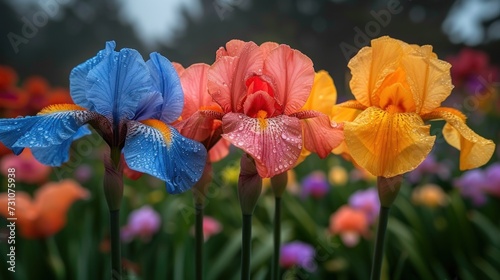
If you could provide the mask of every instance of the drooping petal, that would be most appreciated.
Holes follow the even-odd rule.
[[[237,57],[227,56],[220,57],[210,68],[208,72],[208,90],[214,100],[222,107],[225,112],[237,112],[242,106],[241,102],[246,95],[246,87],[245,82],[248,77],[262,73],[263,63],[262,53],[254,42],[247,42],[242,47],[241,51]]]
[[[418,166],[426,157],[432,148],[436,137],[429,134],[430,127],[425,125],[419,115],[412,113],[389,113],[373,106],[364,111],[352,122],[346,122],[344,127],[345,141],[351,155],[356,162],[375,176],[392,177],[412,170]]]
[[[311,91],[314,80],[314,70],[312,61],[308,57],[297,50],[292,49],[286,45],[282,45],[272,50],[267,57],[264,63],[264,67],[263,74],[272,78],[275,89],[275,97],[280,104],[284,106],[284,114],[289,114],[297,112],[306,102]]]
[[[228,155],[229,153],[229,148],[231,143],[225,139],[221,138],[209,151],[208,156],[209,156],[210,162],[216,162],[222,159]]]
[[[174,124],[173,125],[182,135],[188,138],[192,139],[196,141],[202,142],[209,137],[213,129],[213,125],[214,119],[199,111],[197,111],[192,115],[188,118]]]
[[[335,87],[334,82],[330,75],[326,71],[322,70],[315,73],[313,86],[310,94],[306,102],[301,110],[314,110],[325,114],[331,117],[332,111],[332,107],[335,105],[337,97],[337,92]]]
[[[371,47],[364,47],[349,61],[348,66],[351,71],[352,77],[349,85],[354,96],[360,103],[367,107],[374,105],[378,105],[378,97],[374,95],[386,77],[397,69],[402,51],[402,46],[403,42],[384,36],[371,41]]]
[[[300,122],[297,118],[281,115],[277,117],[264,119],[251,118],[243,114],[229,113],[223,117],[223,137],[228,140],[237,147],[240,148],[253,157],[256,163],[259,175],[264,178],[271,177],[277,174],[287,171],[293,167],[298,158],[302,148],[302,134]]]
[[[128,166],[132,169],[149,174],[165,181],[168,192],[172,194],[180,193],[185,191],[192,187],[200,178],[202,174],[206,160],[207,153],[204,147],[199,143],[184,137],[173,128],[158,120],[147,120],[142,123],[133,121],[128,123],[128,132],[123,152]]]
[[[305,149],[318,154],[321,158],[325,158],[335,148],[341,144],[344,139],[343,130],[343,124],[332,123],[327,115],[321,114],[318,117],[306,118],[300,120],[302,125]]]
[[[73,136],[64,141],[60,144],[47,147],[35,147],[31,148],[32,153],[35,158],[40,162],[46,165],[53,166],[59,166],[68,161],[69,159],[70,148],[72,143],[76,140],[87,135],[91,134],[91,131],[85,126],[81,126],[76,132]]]
[[[44,151],[60,152],[64,150],[67,144],[68,149],[71,142],[82,133],[86,133],[86,129],[79,131],[80,127],[89,121],[97,117],[97,113],[84,110],[84,109],[74,105],[53,105],[43,110],[39,115],[21,118],[9,119],[0,119],[0,141],[15,153],[18,154],[22,151],[24,147],[37,148],[48,148]],[[60,165],[59,161],[49,162],[43,160],[44,157],[34,151],[34,155],[43,163],[49,165]],[[61,157],[53,157],[61,159],[65,155],[58,155]]]
[[[123,49],[118,52],[113,52],[103,58],[103,60],[90,70],[87,75],[88,86],[87,87],[87,99],[93,105],[90,109],[99,113],[112,120],[115,125],[121,120],[130,120],[134,118],[139,101],[151,93],[152,89],[152,83],[151,76],[143,59],[137,51],[132,49]]]
[[[416,51],[402,57],[402,66],[405,70],[407,75],[406,79],[410,86],[414,101],[416,105],[416,113],[423,114],[430,112],[439,106],[449,95],[453,87],[451,80],[450,72],[451,64],[437,58],[436,54],[432,52],[432,46],[425,45],[421,47],[415,46]]]
[[[428,114],[421,117],[425,119],[443,119],[447,122],[443,128],[443,136],[448,143],[460,151],[460,169],[465,170],[479,167],[487,163],[495,151],[495,145],[493,141],[483,138],[470,129],[465,122],[465,117],[459,112],[451,108],[438,108]]]
[[[107,57],[114,52],[116,45],[114,41],[107,41],[105,49],[99,51],[95,57],[91,58],[73,69],[70,74],[70,90],[71,96],[73,100],[76,104],[85,108],[90,109],[93,104],[88,99],[89,90],[91,85],[87,79],[87,76],[90,71],[100,63]]]
[[[150,71],[153,82],[153,86],[154,90],[162,93],[163,101],[163,105],[161,117],[159,119],[167,123],[171,123],[179,117],[183,109],[184,103],[184,95],[179,77],[173,65],[169,60],[158,53],[155,52],[150,54],[150,59],[146,63]]]

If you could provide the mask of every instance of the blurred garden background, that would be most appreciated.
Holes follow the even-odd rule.
[[[480,135],[497,143],[500,136],[500,51],[500,1],[496,0],[392,0],[372,1],[350,0],[211,0],[207,1],[57,0],[24,1],[2,0],[0,4],[0,118],[35,114],[47,104],[70,102],[68,88],[70,70],[102,49],[108,40],[115,40],[118,48],[136,48],[145,57],[154,50],[185,67],[198,62],[213,63],[216,50],[231,39],[261,42],[270,41],[287,44],[311,57],[317,71],[326,69],[334,79],[340,101],[352,99],[348,84],[350,75],[347,65],[350,58],[373,38],[386,35],[417,45],[431,44],[438,57],[451,63],[454,90],[444,105],[461,110],[468,118],[468,125]],[[500,153],[498,149],[488,164],[477,170],[461,172],[458,167],[459,152],[445,143],[441,132],[443,122],[432,123],[431,134],[438,136],[431,156],[415,170],[407,174],[390,216],[382,275],[384,279],[500,279]],[[16,168],[17,212],[30,222],[18,222],[15,243],[16,273],[8,272],[9,230],[5,217],[0,218],[0,279],[56,279],[110,279],[108,213],[102,188],[102,155],[104,143],[96,133],[73,143],[70,161],[61,167],[51,168],[38,164],[27,150],[19,158],[2,149],[0,159],[0,191],[6,196],[9,168]],[[282,279],[369,279],[378,207],[374,178],[333,153],[323,161],[313,154],[289,173],[289,184],[283,200],[282,251]],[[166,193],[164,183],[149,176],[129,172],[121,211],[122,249],[125,279],[194,279],[193,200],[191,192],[173,196]],[[205,279],[239,279],[241,216],[236,190],[241,152],[233,148],[229,156],[214,164],[214,175],[205,209]],[[271,191],[265,186],[253,219],[252,279],[269,279],[272,252],[272,221],[274,213],[274,199]],[[0,199],[0,207],[7,208],[6,200]]]

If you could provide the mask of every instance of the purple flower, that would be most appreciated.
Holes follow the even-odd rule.
[[[302,184],[302,192],[301,194],[303,198],[310,196],[317,199],[324,197],[328,193],[330,188],[326,175],[321,171],[317,171],[310,173],[307,177],[303,179]]]
[[[295,241],[282,245],[280,253],[280,265],[285,268],[290,268],[294,266],[299,266],[310,272],[316,271],[317,266],[314,260],[315,252],[314,248],[310,245],[299,241]]]
[[[476,169],[464,172],[461,177],[456,180],[453,185],[459,189],[462,196],[466,197],[472,200],[473,204],[477,206],[483,205],[486,201],[485,191],[487,184],[487,180],[486,175],[483,170]]]
[[[500,197],[500,163],[496,163],[491,165],[485,170],[485,179],[486,183],[485,187],[485,191],[492,195],[499,197]]]
[[[419,166],[408,174],[407,177],[408,180],[413,183],[419,183],[422,177],[429,174],[436,174],[439,178],[444,180],[450,178],[450,171],[448,166],[444,163],[439,163],[431,153]]]
[[[379,215],[380,207],[380,202],[378,196],[378,192],[376,188],[371,188],[364,190],[359,190],[352,194],[349,200],[349,204],[352,208],[362,210],[366,215],[370,224],[372,224]]]
[[[145,241],[149,241],[153,235],[158,231],[160,227],[161,221],[160,215],[152,208],[148,205],[142,207],[131,212],[128,219],[128,224],[122,228],[122,240],[126,242],[130,242],[134,237],[138,237]]]

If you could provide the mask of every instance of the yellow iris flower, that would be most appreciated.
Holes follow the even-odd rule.
[[[436,136],[430,135],[430,125],[426,125],[423,121],[442,119],[447,122],[443,129],[443,136],[449,144],[460,150],[460,169],[464,170],[478,167],[486,163],[494,152],[495,144],[472,131],[465,123],[465,116],[460,112],[452,108],[440,107],[441,103],[449,96],[453,87],[450,74],[450,64],[437,58],[430,45],[418,46],[409,44],[386,36],[372,40],[371,47],[363,47],[348,65],[352,75],[350,87],[356,100],[350,100],[334,107],[335,121],[344,120],[345,143],[350,155],[357,164],[376,176],[391,177],[413,170],[424,160],[433,147]]]

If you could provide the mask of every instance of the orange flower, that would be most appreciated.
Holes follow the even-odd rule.
[[[432,148],[436,137],[429,134],[430,126],[423,123],[427,120],[444,119],[447,123],[443,129],[444,137],[449,144],[460,150],[460,169],[464,170],[478,167],[486,163],[494,152],[495,144],[473,132],[465,123],[465,116],[460,112],[452,108],[438,107],[448,97],[452,89],[449,63],[439,60],[429,45],[422,46],[412,45],[386,36],[372,40],[371,47],[364,47],[348,64],[352,75],[350,87],[356,99],[339,104],[336,109],[337,117],[346,121],[344,129],[346,147],[355,162],[376,176],[391,177],[413,170],[424,160]]]
[[[359,241],[359,236],[369,237],[369,221],[365,213],[361,210],[355,209],[348,206],[343,206],[330,216],[330,220],[329,229],[331,233],[335,235],[339,234],[343,242],[346,246],[351,247],[355,246]]]
[[[58,182],[53,182],[45,184],[37,190],[33,200],[27,193],[20,191],[16,192],[16,208],[15,216],[17,219],[16,223],[22,236],[29,239],[44,238],[53,235],[63,228],[66,223],[66,212],[75,200],[88,198],[89,194],[87,190],[83,188],[73,180],[68,179]],[[8,196],[5,192],[0,194],[0,205],[7,205],[8,201]],[[0,215],[10,218],[7,207],[0,207]]]

